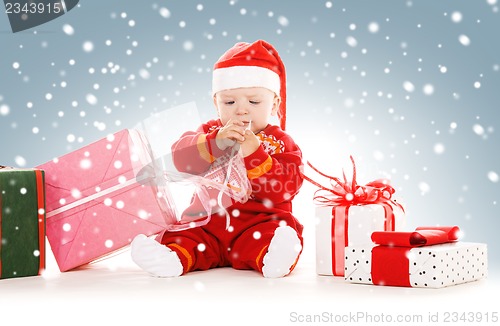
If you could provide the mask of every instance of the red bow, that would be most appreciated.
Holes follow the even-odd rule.
[[[344,182],[338,178],[324,174],[317,169],[309,162],[307,163],[311,168],[322,176],[327,178],[330,180],[331,188],[325,187],[315,181],[304,175],[303,178],[320,188],[316,191],[313,200],[317,203],[329,206],[340,205],[370,204],[390,201],[395,189],[389,184],[389,180],[385,179],[378,179],[368,183],[363,186],[357,184],[356,177],[356,168],[354,160],[352,156],[349,156],[353,165],[353,172],[352,181],[348,182],[344,172],[343,173]]]
[[[459,238],[461,233],[458,226],[425,226],[416,228],[416,230],[412,232],[403,232],[377,231],[373,232],[371,238],[375,244],[394,247],[416,247],[433,245],[457,241]]]

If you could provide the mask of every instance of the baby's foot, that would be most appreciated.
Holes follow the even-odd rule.
[[[131,244],[131,256],[133,261],[142,269],[156,277],[173,277],[180,276],[183,272],[183,266],[176,252],[154,240],[142,234],[140,234],[134,238]]]
[[[288,275],[295,264],[302,249],[302,246],[295,230],[289,226],[280,226],[275,231],[275,233],[270,243],[266,254],[263,259],[263,276],[267,278],[279,278]]]

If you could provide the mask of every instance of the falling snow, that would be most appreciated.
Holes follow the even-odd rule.
[[[451,14],[451,20],[455,23],[459,23],[462,21],[462,17],[463,18],[461,13],[456,11]]]
[[[96,105],[98,101],[97,102],[97,97],[95,95],[91,94],[87,94],[86,97],[86,101],[91,105]]]
[[[474,124],[472,128],[475,134],[479,135],[480,136],[484,135],[485,131],[482,125],[478,124]]]
[[[434,91],[434,86],[431,84],[425,84],[422,89],[423,93],[426,95],[431,95],[433,94],[435,90]]]
[[[460,35],[458,39],[460,43],[464,46],[469,46],[471,42],[471,41],[467,35],[462,35],[464,34]]]
[[[6,116],[10,113],[10,109],[9,106],[8,106],[4,104],[0,106],[0,115],[5,116]]]
[[[159,9],[159,14],[164,18],[169,18],[171,14],[169,10],[167,8],[163,7]]]
[[[278,18],[278,22],[281,26],[285,27],[289,25],[290,24],[289,20],[285,17],[283,16],[279,16]]]
[[[74,35],[75,31],[73,27],[72,26],[68,24],[64,24],[63,27],[63,32],[68,35],[70,36]]]
[[[378,33],[380,28],[380,25],[376,22],[371,22],[368,26],[368,31],[371,33]]]
[[[27,163],[25,158],[21,156],[15,156],[15,159],[14,159],[17,166],[22,167],[26,167],[26,165]]]
[[[89,159],[82,159],[80,162],[80,167],[82,170],[86,170],[91,168],[92,166],[92,161]]]
[[[93,51],[94,49],[94,44],[90,41],[85,41],[82,46],[83,50],[88,53]]]
[[[492,182],[497,183],[499,180],[499,176],[496,172],[492,171],[489,171],[488,174],[488,179]]]
[[[484,0],[474,4],[456,3],[437,5],[409,0],[389,11],[381,7],[364,8],[355,1],[333,1],[309,2],[299,9],[274,7],[258,2],[227,1],[216,4],[204,0],[194,4],[149,2],[138,8],[87,3],[70,15],[65,15],[52,22],[50,33],[38,28],[28,37],[10,37],[2,45],[0,96],[0,129],[10,140],[2,143],[2,164],[29,167],[45,162],[124,128],[128,128],[155,112],[195,100],[204,120],[214,116],[210,91],[212,64],[230,44],[265,37],[277,47],[287,67],[288,89],[287,128],[299,144],[305,157],[332,170],[332,174],[341,175],[341,168],[350,167],[343,159],[353,154],[360,170],[367,170],[367,179],[390,176],[399,194],[422,216],[456,216],[459,224],[464,218],[478,219],[479,213],[470,216],[466,211],[477,210],[471,205],[484,197],[484,216],[490,215],[491,202],[498,202],[498,115],[500,67],[500,46],[496,32],[499,27],[498,0]],[[85,157],[77,162],[82,170],[92,170],[98,162],[95,157]],[[118,209],[127,208],[127,202],[110,200],[105,203]],[[425,214],[425,206],[452,207],[450,214],[443,208],[436,208],[435,214]],[[142,210],[133,213],[141,219],[148,219],[150,213]],[[453,206],[458,191],[462,199],[460,209]],[[490,187],[481,198],[477,191],[485,187]],[[81,197],[80,190],[73,189],[72,197]],[[266,199],[263,204],[270,209],[273,203]],[[470,187],[468,192],[461,190],[464,183]],[[120,163],[113,162],[112,168],[120,169]],[[114,247],[111,239],[103,246]],[[236,218],[240,212],[232,211],[232,216]]]
[[[434,145],[434,152],[437,154],[443,154],[444,150],[445,152],[445,147],[442,143],[438,143]]]
[[[357,40],[353,37],[352,36],[348,36],[346,39],[346,43],[351,47],[356,47],[358,44]]]
[[[416,89],[415,88],[414,84],[408,81],[405,81],[403,84],[403,88],[408,92],[412,92]]]

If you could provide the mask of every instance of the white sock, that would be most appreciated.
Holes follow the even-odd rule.
[[[289,274],[291,268],[297,260],[302,248],[300,240],[297,235],[297,232],[289,226],[280,226],[275,231],[275,233],[269,245],[268,250],[263,259],[263,276],[267,278],[277,278],[285,276]]]
[[[131,244],[131,256],[133,261],[142,269],[156,277],[173,277],[180,276],[183,272],[183,266],[176,252],[154,240],[142,234],[140,234],[134,238]]]

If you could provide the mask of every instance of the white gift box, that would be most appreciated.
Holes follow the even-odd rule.
[[[406,257],[408,260],[408,271],[406,272],[394,268],[393,273],[398,273],[403,272],[405,278],[408,277],[408,283],[411,287],[434,288],[440,288],[475,281],[487,277],[487,245],[481,243],[453,242],[428,246],[409,248]],[[374,275],[372,273],[372,263],[373,265],[372,253],[373,245],[367,245],[363,246],[349,246],[345,248],[345,280],[352,283],[373,284]],[[391,282],[387,280],[383,285],[392,286]],[[374,263],[384,264],[384,262],[376,262]]]
[[[316,207],[315,213],[316,219],[316,272],[320,275],[327,275],[344,276],[344,251],[346,243],[345,223],[339,223],[342,225],[336,225],[332,213],[334,207],[328,206]],[[369,204],[365,205],[355,205],[349,206],[346,217],[347,221],[347,242],[348,246],[372,245],[371,236],[372,232],[377,231],[384,231],[387,218],[386,209],[390,209],[394,215],[394,231],[403,230],[406,222],[404,212],[400,207],[390,204]],[[333,235],[335,230],[336,237]]]

